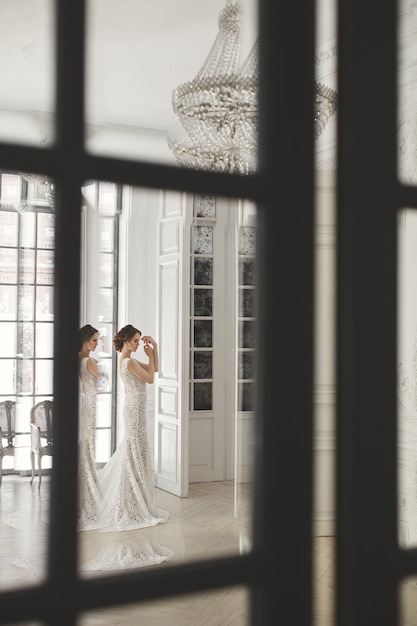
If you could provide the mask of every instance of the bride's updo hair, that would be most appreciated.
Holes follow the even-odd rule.
[[[129,324],[119,330],[113,338],[113,343],[114,347],[117,352],[121,352],[124,342],[132,339],[135,334],[142,334],[140,330]]]
[[[99,331],[89,324],[85,325],[79,329],[79,351],[81,351],[83,347],[84,342],[90,340],[93,336],[94,334],[99,333]]]

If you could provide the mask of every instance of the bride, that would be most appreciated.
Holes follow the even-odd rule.
[[[154,375],[158,370],[158,346],[151,336],[141,336],[141,331],[129,324],[120,329],[113,339],[114,348],[120,355],[119,367],[120,375],[125,387],[124,412],[125,436],[104,468],[100,471],[100,482],[103,498],[100,530],[107,531],[137,529],[156,525],[167,520],[170,514],[155,504],[153,494],[153,475],[146,426],[146,384],[154,383]],[[141,339],[144,343],[144,351],[149,363],[144,363],[132,357],[132,353],[137,352]]]
[[[81,437],[79,445],[79,490],[78,513],[78,530],[88,530],[95,527],[98,523],[101,505],[101,499],[98,476],[95,466],[96,401],[97,385],[100,375],[99,363],[89,355],[96,350],[99,339],[99,331],[88,323],[79,330],[80,345],[79,358],[79,375],[81,383]]]
[[[158,369],[158,349],[153,337],[143,336],[144,351],[148,358],[148,363],[143,363],[131,357],[132,352],[137,352],[141,339],[141,333],[131,325],[126,325],[115,335],[113,341],[116,351],[120,352],[120,374],[125,387],[124,417],[125,427],[125,436],[105,467],[99,471],[101,498],[100,514],[95,524],[88,528],[100,531],[127,531],[153,526],[168,519],[170,513],[157,507],[153,499],[153,477],[149,447],[146,429],[146,383],[151,384]],[[169,548],[161,545],[153,539],[126,532],[117,532],[117,536],[111,535],[111,541],[95,538],[93,555],[81,564],[81,569],[85,571],[104,570],[119,570],[156,565],[173,558],[174,552]]]

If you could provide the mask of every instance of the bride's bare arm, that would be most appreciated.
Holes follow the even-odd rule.
[[[141,362],[135,359],[130,358],[128,364],[127,363],[128,370],[141,380],[147,383],[152,384],[154,380],[153,354],[149,355],[149,363],[147,364]],[[149,352],[153,349],[148,348]]]

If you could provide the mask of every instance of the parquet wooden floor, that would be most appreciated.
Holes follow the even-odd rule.
[[[168,522],[152,528],[130,531],[132,537],[148,538],[173,549],[175,562],[236,554],[248,545],[249,529],[250,489],[248,485],[240,486],[238,495],[239,517],[234,516],[235,495],[233,480],[223,482],[190,484],[189,498],[179,498],[156,488],[155,496],[159,505],[171,513]],[[45,476],[40,494],[36,482],[30,487],[28,477],[4,476],[0,494],[0,590],[9,589],[38,583],[44,576],[47,544],[48,522],[49,481]],[[200,593],[154,602],[95,611],[84,615],[79,622],[80,626],[169,626],[249,626],[248,596],[245,590],[233,588]],[[333,617],[334,577],[333,537],[321,537],[314,540],[315,576],[314,580],[315,598],[315,626],[331,626]],[[80,537],[80,563],[88,559],[97,547],[97,532],[81,532]],[[119,533],[99,533],[101,541],[113,542]],[[82,576],[103,575],[99,572],[87,572]],[[159,565],[152,567],[166,567],[170,562]]]

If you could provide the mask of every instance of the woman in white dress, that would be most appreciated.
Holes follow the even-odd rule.
[[[79,487],[78,530],[88,530],[98,526],[101,507],[101,497],[98,477],[95,465],[96,403],[97,385],[100,375],[99,363],[89,355],[96,350],[99,339],[99,331],[88,324],[80,328],[79,334],[80,340],[79,363],[79,375],[81,383],[81,403],[80,407],[81,427],[81,436],[79,444]]]
[[[125,435],[113,455],[100,473],[100,483],[103,496],[102,504],[101,529],[106,531],[138,529],[153,526],[168,519],[169,513],[156,505],[154,501],[153,474],[146,425],[146,384],[154,383],[154,375],[158,370],[158,345],[151,336],[141,336],[141,332],[130,324],[121,329],[113,338],[114,349],[120,353],[119,369],[125,390],[124,403],[124,415]],[[144,351],[149,363],[144,363],[132,357],[132,353],[136,352],[140,344],[141,338],[144,343]]]

